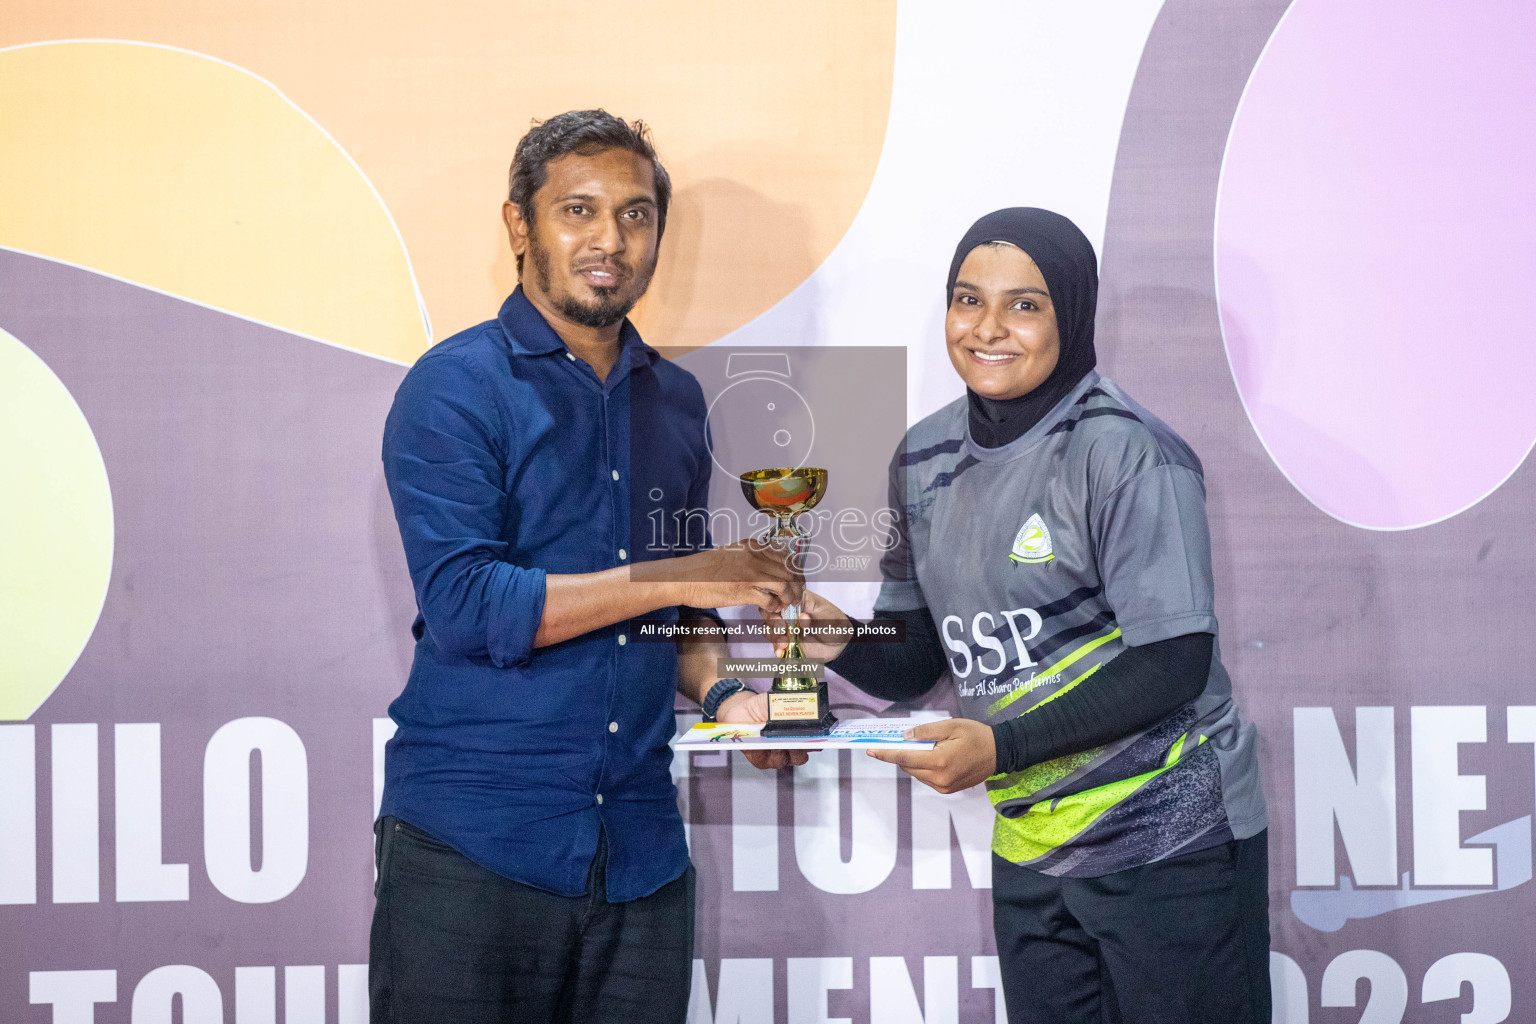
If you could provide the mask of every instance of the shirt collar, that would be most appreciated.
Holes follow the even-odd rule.
[[[541,355],[565,350],[565,343],[528,299],[519,284],[503,303],[497,318],[515,355]],[[620,335],[621,363],[625,352],[629,352],[629,365],[636,366],[646,362],[654,363],[661,356],[641,339],[634,325],[626,318],[622,326]]]

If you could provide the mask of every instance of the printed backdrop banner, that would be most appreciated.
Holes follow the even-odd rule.
[[[647,0],[599,13],[565,2],[96,3],[62,0],[10,10],[0,28],[0,1020],[24,1022],[363,1022],[373,837],[389,702],[406,680],[414,602],[378,461],[382,421],[406,366],[434,341],[490,316],[516,280],[497,216],[512,148],[533,117],[596,105],[649,122],[677,186],[657,279],[635,318],[650,342],[683,348],[875,347],[905,355],[905,418],[914,422],[962,393],[942,346],[942,283],[954,242],[975,216],[1006,205],[1046,206],[1074,218],[1101,251],[1100,368],[1184,435],[1205,462],[1224,656],[1242,705],[1258,725],[1269,809],[1275,1022],[1536,1020],[1529,917],[1536,796],[1532,533],[1536,291],[1531,289],[1536,7],[1423,0],[872,1],[735,5]],[[796,772],[760,773],[730,754],[679,756],[673,766],[700,884],[692,1024],[1003,1021],[990,917],[990,809],[978,791],[943,798],[870,758],[824,752]],[[867,614],[875,585],[853,578],[823,584],[846,608]],[[834,678],[833,701],[845,715],[886,710]]]

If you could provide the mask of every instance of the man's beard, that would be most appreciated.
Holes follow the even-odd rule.
[[[550,252],[543,247],[531,242],[529,250],[541,291],[548,296],[561,316],[574,323],[593,329],[606,329],[623,321],[643,293],[649,282],[649,273],[633,298],[625,298],[620,293],[622,285],[629,275],[629,268],[615,262],[620,274],[620,283],[610,287],[593,287],[599,297],[596,303],[584,302],[573,295],[565,295],[557,298],[550,295]]]

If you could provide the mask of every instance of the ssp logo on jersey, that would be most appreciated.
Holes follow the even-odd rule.
[[[1029,563],[1036,564],[1050,561],[1054,556],[1049,532],[1040,515],[1036,512],[1027,519],[1016,535],[1009,558],[1013,564]]]

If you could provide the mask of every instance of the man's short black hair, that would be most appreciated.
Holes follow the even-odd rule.
[[[610,149],[622,149],[651,161],[656,196],[658,240],[664,231],[671,194],[670,177],[656,155],[648,127],[641,121],[628,122],[599,109],[566,112],[534,125],[518,142],[509,173],[509,201],[517,206],[523,218],[532,227],[535,216],[533,197],[547,180],[547,166],[552,160],[571,153],[589,156]],[[522,269],[522,256],[517,257],[518,272]]]

